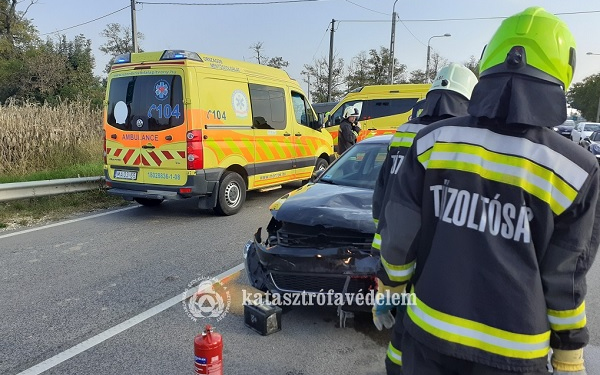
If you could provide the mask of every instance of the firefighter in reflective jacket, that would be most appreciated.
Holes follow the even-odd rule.
[[[429,124],[444,119],[467,115],[467,109],[472,90],[477,82],[477,78],[474,73],[463,65],[452,63],[440,69],[427,95],[425,103],[421,114],[407,123],[400,126],[391,141],[386,158],[379,174],[373,196],[373,217],[377,225],[383,202],[387,201],[392,184],[388,184],[390,177],[397,174],[403,159],[412,143],[417,132]],[[402,335],[401,317],[404,313],[404,308],[400,307],[396,312],[396,317],[399,321],[394,328],[395,333],[392,342],[389,343],[386,360],[387,375],[401,374],[401,360],[400,339]],[[384,326],[390,329],[394,322],[394,317],[390,310],[391,304],[376,304],[373,313],[374,324],[380,331]],[[393,293],[399,285],[401,292],[403,283],[393,282],[388,278],[384,269],[381,266],[378,275],[378,284],[380,293],[388,289]],[[373,242],[373,248],[378,251],[380,247],[380,237],[378,229]]]
[[[588,342],[585,313],[586,275],[595,257],[600,236],[599,178],[598,163],[590,153],[550,129],[566,120],[566,92],[572,80],[575,64],[575,40],[564,22],[539,7],[533,7],[504,20],[484,50],[480,63],[480,81],[474,88],[468,108],[469,116],[443,120],[420,130],[404,159],[380,218],[381,261],[391,281],[405,283],[410,280],[414,304],[409,304],[403,320],[404,332],[401,341],[403,374],[547,374],[546,365],[550,349],[554,374],[584,374],[583,348]]]
[[[343,114],[343,119],[340,124],[339,130],[338,143],[338,153],[339,155],[343,154],[346,150],[356,143],[358,135],[360,131],[357,120],[359,115],[358,109],[352,106],[348,106],[350,107],[345,108]]]

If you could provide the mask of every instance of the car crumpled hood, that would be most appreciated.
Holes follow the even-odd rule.
[[[281,205],[277,211],[273,210],[272,214],[276,220],[303,225],[314,226],[320,225],[329,228],[333,227],[349,229],[365,233],[375,233],[376,228],[372,218],[372,202],[373,190],[360,188],[332,185],[325,183],[318,183],[302,188],[303,192],[296,194],[291,194]]]

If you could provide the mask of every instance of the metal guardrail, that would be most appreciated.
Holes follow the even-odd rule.
[[[0,184],[0,202],[28,198],[53,195],[98,189],[104,181],[104,177],[98,176],[96,177],[87,177],[49,180],[9,183]]]

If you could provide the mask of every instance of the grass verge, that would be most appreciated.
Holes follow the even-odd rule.
[[[78,164],[66,166],[60,169],[56,169],[44,171],[39,171],[24,175],[16,174],[0,175],[0,183],[24,182],[29,181],[48,180],[81,177],[91,177],[103,175],[103,165],[101,161],[96,163],[92,163]]]
[[[19,227],[45,223],[62,219],[73,215],[77,213],[94,211],[95,210],[128,205],[131,204],[121,198],[107,194],[105,190],[101,189],[97,189],[89,191],[51,196],[31,198],[0,203],[0,229],[11,229]]]

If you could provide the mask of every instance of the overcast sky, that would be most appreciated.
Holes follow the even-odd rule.
[[[279,4],[257,5],[227,5],[199,6],[175,4],[216,4],[278,2],[273,0],[148,0],[137,3],[137,28],[145,37],[139,43],[144,50],[185,49],[235,59],[252,61],[254,56],[250,46],[258,42],[263,42],[263,54],[269,57],[280,56],[289,62],[287,72],[307,89],[301,74],[304,65],[322,57],[328,58],[331,20],[336,20],[333,46],[335,55],[344,59],[346,67],[353,57],[362,51],[390,46],[391,32],[391,15],[395,0],[279,0]],[[553,13],[588,12],[576,14],[559,15],[569,26],[577,41],[577,64],[574,83],[600,71],[600,56],[587,56],[586,52],[600,53],[600,5],[597,0],[566,1],[562,0],[508,0],[414,1],[399,0],[394,7],[401,21],[396,24],[395,57],[410,70],[425,69],[427,44],[431,36],[450,33],[451,37],[431,39],[431,48],[450,61],[464,62],[472,55],[479,57],[484,46],[501,22],[501,18],[472,20],[446,20],[451,19],[507,17],[535,4]],[[96,60],[96,73],[100,75],[109,58],[97,49],[106,41],[99,35],[109,22],[131,27],[130,0],[39,0],[26,13],[43,37],[56,37],[56,31],[90,21],[116,11],[116,13],[92,22],[60,32],[72,40],[75,35],[81,34],[90,39]],[[22,1],[20,11],[28,2]],[[442,19],[448,21],[423,21]]]

